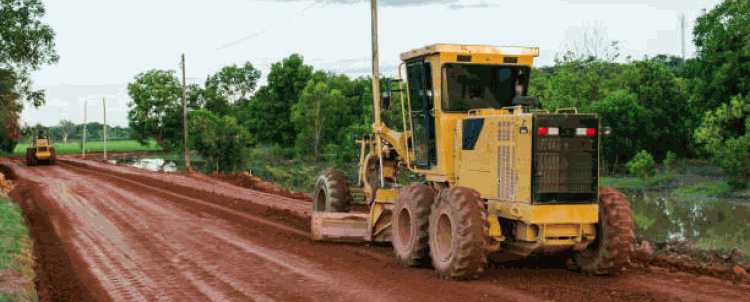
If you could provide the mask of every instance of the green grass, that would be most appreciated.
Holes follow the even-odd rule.
[[[729,186],[727,182],[711,182],[707,183],[700,183],[692,185],[686,186],[682,186],[677,188],[672,191],[673,194],[685,196],[704,197],[709,198],[713,197],[722,192],[729,190]]]
[[[29,252],[22,242],[29,241],[29,231],[23,219],[20,207],[15,203],[11,202],[4,198],[0,198],[0,271],[9,267],[23,275],[25,275],[29,280],[33,280],[33,270],[31,266],[30,260],[21,260],[29,257]],[[9,292],[0,292],[0,301],[38,301],[37,293],[33,290],[33,284],[28,284],[25,286],[27,293],[23,294],[21,291]]]
[[[28,236],[28,230],[23,220],[20,207],[16,204],[0,198],[0,269],[3,269],[14,266],[14,257],[22,252],[23,247],[20,242],[21,238],[24,236]]]
[[[143,151],[158,151],[162,150],[153,140],[149,141],[147,146],[140,145],[136,140],[121,140],[117,141],[107,141],[107,151],[114,152]],[[56,149],[57,154],[62,154],[81,153],[81,145],[78,141],[71,143],[54,143],[50,144]],[[19,143],[15,148],[13,153],[6,153],[0,154],[0,156],[21,155],[26,155],[26,149],[30,145],[25,143]],[[87,142],[86,147],[87,152],[100,152],[104,150],[103,142],[99,141]]]

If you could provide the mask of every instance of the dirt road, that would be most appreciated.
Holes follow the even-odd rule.
[[[741,301],[750,301],[750,288],[717,279],[663,271],[632,270],[619,277],[589,277],[565,269],[563,263],[549,261],[542,263],[525,260],[493,264],[480,280],[466,282],[444,281],[435,276],[429,268],[402,268],[393,263],[391,247],[361,244],[317,243],[309,239],[309,203],[254,191],[209,179],[198,179],[174,173],[152,172],[62,156],[58,166],[25,167],[21,160],[3,161],[4,172],[19,183],[12,197],[21,204],[32,234],[37,262],[37,285],[43,301],[457,301]]]

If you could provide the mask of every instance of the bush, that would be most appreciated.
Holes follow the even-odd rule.
[[[742,189],[747,189],[750,181],[750,136],[746,135],[739,138],[727,140],[721,153],[716,155],[714,158],[723,169],[726,174],[730,177],[729,185],[733,188]]]
[[[668,151],[665,159],[663,162],[665,169],[670,170],[671,170],[671,166],[674,161],[676,161],[677,157],[675,153],[671,151]]]
[[[655,175],[656,171],[656,165],[653,158],[651,154],[645,150],[643,150],[635,155],[627,164],[631,174],[647,182],[649,181],[651,177]]]

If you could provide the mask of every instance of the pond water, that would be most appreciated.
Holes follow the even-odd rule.
[[[159,171],[172,172],[177,171],[177,166],[174,161],[166,160],[156,157],[158,158],[142,158],[134,160],[109,160],[110,163],[131,166],[151,171]]]
[[[637,233],[645,239],[655,241],[680,240],[691,238],[699,247],[712,248],[724,248],[739,247],[747,253],[750,252],[750,203],[737,203],[719,199],[699,199],[660,193],[632,190],[634,191],[625,192],[635,216],[635,220],[638,227]]]

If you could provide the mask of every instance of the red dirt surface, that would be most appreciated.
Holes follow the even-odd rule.
[[[59,166],[26,167],[21,160],[3,160],[4,172],[13,176],[19,185],[11,197],[22,206],[25,218],[30,227],[38,266],[36,281],[41,301],[460,301],[747,301],[750,286],[710,277],[700,277],[653,267],[635,268],[615,277],[594,277],[567,270],[563,260],[554,257],[505,261],[493,257],[489,267],[478,280],[467,282],[441,280],[430,268],[402,268],[395,263],[391,247],[358,243],[318,243],[310,240],[310,203],[265,193],[206,178],[197,178],[176,173],[153,172],[60,155]]]
[[[260,179],[246,172],[240,173],[233,173],[229,175],[220,174],[216,171],[210,174],[210,177],[217,179],[242,187],[276,195],[300,200],[312,202],[312,196],[302,192],[295,192],[282,187],[276,184],[264,182]]]

